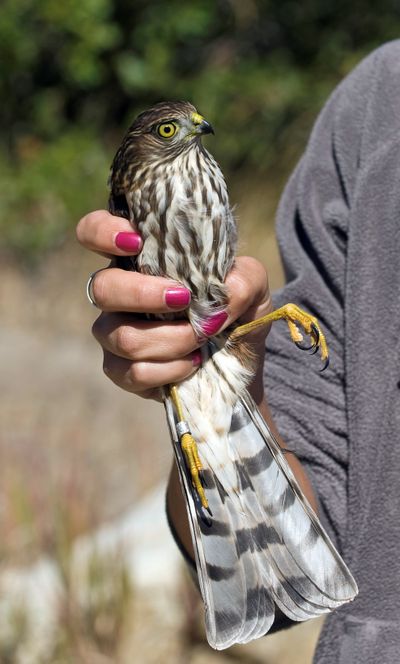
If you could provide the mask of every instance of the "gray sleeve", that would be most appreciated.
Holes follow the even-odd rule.
[[[346,532],[348,447],[346,404],[346,347],[352,340],[347,338],[345,325],[346,269],[347,240],[351,223],[352,203],[357,187],[357,177],[363,150],[363,129],[371,100],[371,91],[377,70],[385,59],[388,49],[399,58],[400,48],[398,43],[383,47],[364,60],[335,91],[318,118],[305,153],[286,188],[277,214],[277,234],[287,282],[285,287],[274,296],[274,307],[291,301],[317,316],[326,334],[330,350],[330,368],[321,374],[317,357],[297,349],[290,340],[286,324],[282,322],[274,323],[267,341],[267,357],[265,367],[265,382],[268,400],[278,428],[287,446],[294,450],[306,468],[319,500],[322,521],[340,550]]]

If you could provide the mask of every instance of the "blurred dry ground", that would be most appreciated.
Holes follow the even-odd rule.
[[[49,257],[33,275],[16,263],[4,263],[0,268],[1,327],[0,331],[1,381],[0,422],[0,571],[19,567],[27,569],[45,556],[56,559],[66,588],[71,586],[66,563],[76,539],[131,510],[156,486],[166,482],[171,456],[162,406],[120,391],[103,376],[101,353],[89,332],[97,313],[86,301],[85,284],[89,273],[104,264],[100,257],[87,255],[77,247],[72,239],[61,252]],[[118,627],[113,622],[113,604],[109,602],[77,628],[69,605],[62,628],[64,647],[47,659],[36,660],[0,633],[0,662],[22,664],[117,663],[151,664],[163,659],[164,663],[223,664],[230,662],[281,664],[310,664],[319,628],[319,623],[311,623],[244,647],[231,648],[228,653],[214,653],[205,643],[199,627],[199,609],[196,596],[183,575],[176,588],[133,588]],[[247,186],[245,182],[235,189],[241,226],[240,253],[249,253],[261,259],[269,270],[272,289],[282,284],[282,275],[271,222],[276,201],[261,184],[250,198],[246,196]],[[114,597],[114,604],[120,607],[126,591],[123,583]],[[23,632],[24,620],[15,623]],[[108,569],[102,569],[103,576],[108,577]],[[73,642],[66,645],[67,633]],[[113,639],[103,637],[113,631]]]

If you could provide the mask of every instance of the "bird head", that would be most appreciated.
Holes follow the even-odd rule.
[[[207,122],[203,116],[199,114],[194,106],[188,102],[161,102],[138,116],[128,131],[131,136],[144,136],[151,142],[155,149],[173,145],[176,146],[196,140],[202,135],[210,133],[214,133],[211,124]]]
[[[133,172],[138,168],[142,168],[164,160],[169,161],[174,159],[184,152],[196,146],[200,146],[200,139],[204,134],[214,133],[211,124],[205,120],[190,102],[161,102],[140,114],[130,127],[113,162],[112,171],[115,175],[118,171],[127,169]]]

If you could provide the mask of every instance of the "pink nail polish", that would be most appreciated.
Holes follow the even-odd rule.
[[[115,243],[118,248],[124,251],[128,252],[137,253],[141,247],[142,241],[140,235],[134,232],[121,232],[116,235],[115,239]]]
[[[190,302],[191,298],[191,292],[187,289],[183,287],[171,288],[166,290],[165,295],[165,301],[168,307],[173,308],[182,309],[188,306]]]
[[[194,367],[198,367],[201,366],[202,362],[202,354],[200,349],[196,349],[192,354],[192,363]]]
[[[218,313],[211,316],[204,321],[201,328],[205,336],[211,336],[215,334],[222,326],[226,321],[229,315],[224,311]]]

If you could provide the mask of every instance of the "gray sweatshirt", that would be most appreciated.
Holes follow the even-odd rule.
[[[317,493],[323,521],[359,584],[360,594],[354,602],[329,615],[322,633],[314,661],[319,664],[391,664],[400,660],[400,384],[399,377],[400,281],[400,40],[381,47],[360,64],[334,92],[317,121],[305,153],[288,184],[278,211],[278,236],[288,283],[276,296],[275,306],[292,301],[317,315],[326,332],[331,354],[331,368],[320,374],[318,360],[293,347],[285,323],[275,323],[267,341],[268,350],[265,373],[268,398],[276,423],[287,445],[296,452],[305,465]]]

